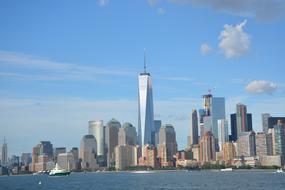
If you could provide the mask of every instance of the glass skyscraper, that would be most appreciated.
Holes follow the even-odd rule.
[[[138,80],[139,78],[138,108],[138,142],[140,146],[147,144],[154,144],[153,140],[155,139],[152,137],[154,133],[154,120],[153,103],[153,99],[152,86],[151,77],[150,73],[146,73],[146,66],[144,66],[144,72],[139,75]]]

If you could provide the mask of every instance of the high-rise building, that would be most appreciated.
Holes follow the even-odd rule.
[[[84,135],[82,139],[80,145],[80,149],[79,156],[81,160],[81,169],[86,170],[95,170],[98,168],[97,159],[96,161],[97,153],[97,143],[95,137],[92,135]]]
[[[147,73],[146,68],[146,63],[144,60],[144,72],[140,74],[138,78],[139,80],[138,111],[138,141],[140,146],[147,144],[154,144],[153,140],[155,139],[153,138],[154,132],[154,120],[153,101],[152,82],[150,73]]]
[[[173,126],[169,124],[166,124],[160,128],[159,136],[158,153],[158,157],[160,161],[161,166],[171,166],[174,160],[173,156],[176,154],[177,150],[176,134]]]
[[[115,148],[118,144],[118,133],[121,126],[120,122],[115,119],[111,119],[107,124],[106,128],[105,129],[105,143],[107,150],[107,166],[110,167],[114,167],[115,165],[115,152],[114,150]]]
[[[28,166],[32,161],[31,153],[22,153],[21,158],[21,164],[24,166]]]
[[[48,170],[52,169],[54,164],[53,161],[53,146],[50,141],[40,141],[34,148],[33,146],[32,155],[32,162],[30,165],[30,171],[34,172],[39,171]]]
[[[238,137],[237,119],[237,114],[235,113],[230,115],[231,119],[231,139],[229,140],[233,141],[237,141]],[[247,123],[245,128],[241,130],[246,130],[244,131],[240,131],[243,132],[247,132],[252,131],[252,114],[248,113],[247,113],[246,117]]]
[[[283,123],[285,123],[285,117],[269,117],[268,120],[268,128],[274,128],[274,125],[277,125],[279,120]]]
[[[270,114],[268,113],[262,113],[261,117],[262,115],[262,128],[264,133],[268,133],[268,127],[269,129],[268,124],[268,119],[270,116]]]
[[[162,124],[161,120],[154,120],[154,124],[155,134],[155,141],[154,139],[155,143],[154,145],[157,146],[158,143],[159,145],[159,131],[162,125]]]
[[[197,111],[194,109],[193,109],[191,114],[190,115],[190,133],[188,139],[188,146],[195,145],[193,144],[197,144],[199,143],[198,140],[199,142],[198,135],[198,118]]]
[[[64,147],[56,147],[54,150],[54,160],[57,164],[57,158],[58,154],[65,153],[66,153],[66,148]]]
[[[199,161],[202,163],[214,161],[216,160],[216,153],[215,142],[215,138],[211,131],[209,131],[205,133],[200,140],[199,145],[200,149],[199,153],[200,153],[199,157]]]
[[[103,156],[104,154],[104,134],[105,130],[104,129],[103,120],[100,120],[96,121],[89,121],[89,135],[93,135],[95,137],[97,144],[97,155],[99,156]]]
[[[71,152],[67,152],[69,153],[59,153],[57,157],[57,162],[60,167],[60,168],[65,169],[71,171],[76,169],[76,164],[74,156]]]
[[[218,138],[219,148],[220,152],[222,150],[222,146],[224,143],[229,141],[228,126],[228,121],[225,119],[220,119],[222,120],[218,120]]]
[[[154,168],[157,166],[157,151],[155,146],[153,145],[145,145],[142,147],[142,151],[144,156],[139,158],[139,165],[142,166],[146,166]]]
[[[273,131],[274,131],[272,136],[273,138],[273,154],[275,155],[279,155],[281,156],[282,164],[284,164],[285,162],[285,125],[280,119],[275,126],[274,124]]]
[[[239,138],[241,136],[241,132],[249,131],[247,129],[247,110],[246,105],[244,105],[240,103],[236,105],[236,114],[237,130],[237,137]]]
[[[231,142],[225,142],[222,146],[222,153],[223,161],[225,161],[225,163],[230,165],[231,164],[231,160],[235,157],[236,157],[236,149],[233,143]]]
[[[8,162],[8,146],[4,137],[4,142],[2,146],[1,159],[1,165],[3,166],[7,166]]]
[[[263,132],[258,132],[256,135],[256,155],[260,157],[264,156],[271,155],[273,154],[272,149],[272,134],[270,134]]]
[[[121,128],[119,128],[118,137],[118,145],[137,145],[137,137],[136,128],[130,123],[126,122],[126,124],[125,122]]]
[[[217,140],[218,138],[218,125],[217,121],[220,119],[225,119],[225,98],[223,97],[214,97],[210,94],[206,94],[208,95],[203,95],[203,110],[205,111],[199,110],[200,120],[201,136],[202,136],[209,131],[209,127],[211,130],[211,131]],[[202,119],[201,117],[202,115]]]
[[[238,152],[237,150],[238,156],[243,156],[248,157],[257,155],[256,154],[256,143],[255,134],[252,130],[251,132],[241,132],[237,142]]]
[[[128,167],[132,166],[136,166],[138,163],[138,148],[137,146],[127,145],[119,145],[115,147],[115,166],[117,170],[123,170],[127,168]]]
[[[79,166],[79,149],[77,147],[73,147],[69,152],[73,155],[75,166],[75,170],[79,170],[81,166]]]

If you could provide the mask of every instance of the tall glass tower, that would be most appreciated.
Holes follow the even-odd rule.
[[[144,72],[139,74],[138,80],[139,78],[139,83],[138,104],[138,142],[140,146],[147,144],[154,144],[154,123],[153,102],[153,98],[152,87],[151,76],[149,72],[148,74],[146,70],[146,66],[145,55],[144,58]]]

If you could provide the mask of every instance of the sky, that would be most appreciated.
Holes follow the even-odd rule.
[[[189,131],[189,115],[192,109],[199,109],[203,106],[201,96],[210,90],[215,97],[225,97],[227,120],[234,111],[237,103],[247,104],[248,112],[253,114],[253,127],[256,132],[261,131],[261,113],[267,112],[274,116],[285,116],[285,79],[284,75],[285,13],[285,0],[279,0],[151,0],[45,0],[41,1],[33,0],[2,0],[0,7],[0,142],[5,135],[10,155],[30,151],[41,140],[50,140],[55,147],[79,147],[82,136],[88,133],[88,121],[100,119],[106,124],[113,117],[122,123],[130,122],[137,127],[138,109],[138,74],[143,71],[144,49],[146,49],[147,70],[152,74],[155,119],[161,119],[163,124],[173,124],[180,150],[185,148]]]

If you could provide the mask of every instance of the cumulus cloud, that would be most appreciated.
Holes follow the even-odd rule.
[[[260,20],[270,20],[278,18],[284,15],[285,9],[285,1],[283,0],[168,0],[169,2],[183,4],[187,4],[210,7],[215,10],[227,12],[231,14],[237,15],[244,16],[254,17]]]
[[[253,80],[245,88],[248,93],[255,94],[261,94],[265,93],[266,94],[272,94],[277,88],[277,84],[274,83],[270,81],[260,80]]]
[[[207,44],[205,43],[201,45],[200,50],[201,54],[205,55],[210,53],[212,50],[212,48]]]
[[[109,0],[99,0],[97,1],[99,5],[99,6],[103,7],[107,5],[109,2]]]
[[[247,22],[245,19],[243,22],[234,26],[232,25],[227,25],[229,24],[224,25],[224,29],[220,34],[219,39],[220,41],[219,46],[222,51],[228,59],[229,58],[238,57],[244,54],[249,51],[251,40],[250,42],[250,37],[247,33],[243,31],[243,29]]]

